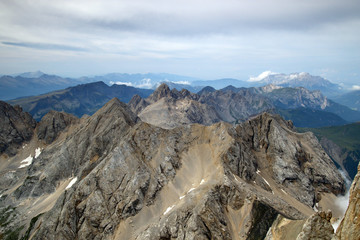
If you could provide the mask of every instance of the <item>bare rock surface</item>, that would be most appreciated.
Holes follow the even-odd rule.
[[[14,156],[17,152],[17,149],[25,142],[30,140],[33,135],[33,131],[36,126],[36,122],[29,113],[23,112],[21,107],[17,106],[14,107],[7,103],[0,100],[0,154],[4,153],[10,156]]]
[[[65,132],[63,137],[57,138],[40,153],[28,167],[24,177],[1,197],[0,203],[18,207],[20,221],[29,223],[31,218],[37,217],[28,232],[35,239],[248,239],[263,239],[275,220],[280,216],[295,220],[303,220],[314,214],[313,206],[320,200],[316,197],[321,193],[344,193],[344,183],[339,173],[314,136],[308,133],[300,134],[293,131],[291,123],[269,114],[262,114],[236,126],[221,122],[208,126],[194,124],[165,129],[140,121],[127,105],[114,98],[91,117],[85,118],[70,131]],[[171,94],[179,100],[191,101],[196,96],[186,91],[170,91],[165,86],[151,97],[163,101]]]
[[[37,127],[37,135],[38,139],[43,140],[44,140],[46,144],[50,144],[51,143],[58,137],[60,133],[66,129],[70,125],[78,123],[78,118],[70,114],[69,114],[62,112],[51,111],[45,115],[41,120]]]
[[[304,225],[302,230],[296,239],[297,240],[308,240],[312,239],[317,240],[331,240],[333,236],[334,232],[334,230],[330,222],[330,220],[332,216],[331,212],[325,212],[321,211],[316,213],[309,218],[307,220]]]

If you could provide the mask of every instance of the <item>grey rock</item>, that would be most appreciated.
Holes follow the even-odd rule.
[[[29,113],[23,112],[21,107],[17,106],[14,107],[6,103],[7,102],[0,101],[0,154],[6,153],[9,156],[13,156],[17,153],[17,149],[25,142],[30,140],[33,135],[33,131],[36,126],[36,122]]]
[[[331,216],[331,212],[326,213],[322,211],[316,213],[309,218],[305,223],[302,230],[296,239],[299,240],[308,240],[312,239],[325,240],[331,240],[333,236],[334,232],[334,230],[330,222]]]
[[[62,112],[51,111],[48,113],[42,118],[37,127],[37,135],[38,139],[43,140],[44,140],[46,144],[50,144],[51,143],[58,137],[60,133],[66,129],[69,125],[75,124],[79,122],[77,117],[73,116],[73,115]]]
[[[344,191],[344,184],[340,175],[313,135],[294,133],[291,123],[269,114],[263,114],[236,126],[223,123],[218,123],[210,126],[192,125],[183,126],[172,129],[163,129],[140,121],[127,105],[114,98],[91,117],[85,118],[70,131],[65,131],[63,137],[55,139],[53,143],[47,146],[28,169],[26,178],[13,193],[6,197],[8,202],[15,205],[59,191],[58,185],[75,177],[79,180],[69,189],[58,192],[59,196],[54,207],[39,218],[33,231],[34,239],[226,239],[241,238],[258,239],[264,237],[278,213],[290,219],[305,219],[306,215],[283,196],[272,193],[284,188],[291,197],[308,206],[310,210],[315,203],[317,194],[324,192],[338,193]],[[168,91],[165,87],[159,96],[176,95],[181,100],[186,99],[192,101],[193,95],[185,91]],[[22,217],[26,220],[26,212]]]

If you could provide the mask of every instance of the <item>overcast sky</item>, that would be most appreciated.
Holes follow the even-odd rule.
[[[150,0],[98,0],[0,0],[0,74],[8,74],[39,70],[49,73],[72,77],[102,74],[112,72],[133,73],[164,72],[185,75],[207,79],[230,77],[246,80],[265,71],[282,73],[305,72],[322,76],[335,82],[360,83],[360,0],[199,0]]]

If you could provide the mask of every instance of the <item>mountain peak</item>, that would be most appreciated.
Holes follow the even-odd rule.
[[[38,70],[39,71],[33,72],[28,72],[22,73],[18,75],[17,76],[17,77],[30,78],[38,78],[42,76],[43,75],[44,75],[46,74],[42,72]]]
[[[171,91],[169,87],[166,83],[162,83],[149,97],[149,99],[155,102],[156,101],[164,97],[167,97],[171,95]]]
[[[104,118],[102,117],[111,118],[124,118],[127,123],[131,125],[133,125],[137,122],[138,118],[137,117],[130,109],[125,103],[121,102],[118,98],[114,97],[108,102],[91,117],[98,118],[96,117]]]
[[[207,86],[205,87],[196,94],[201,95],[203,95],[201,94],[215,92],[216,90],[216,89],[210,86]]]

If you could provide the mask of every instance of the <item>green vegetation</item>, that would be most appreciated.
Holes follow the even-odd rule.
[[[325,127],[321,128],[298,128],[296,129],[300,132],[312,131],[320,140],[323,136],[332,141],[342,148],[346,149],[350,151],[355,151],[360,149],[360,122],[357,123],[349,124],[341,126]]]
[[[21,226],[14,229],[11,229],[5,232],[5,233],[2,239],[7,240],[18,240],[19,238],[19,236],[21,231],[24,227],[25,226]],[[0,240],[1,238],[3,236],[0,236]]]
[[[2,208],[0,211],[0,226],[2,229],[6,229],[4,233],[0,235],[0,240],[15,240],[19,239],[20,232],[21,232],[24,227],[24,226],[17,227],[13,227],[9,226],[14,220],[16,216],[17,215],[16,210],[14,207],[8,206],[9,207]]]
[[[332,141],[336,144],[341,148],[341,154],[342,158],[341,160],[344,167],[348,173],[351,179],[353,179],[357,172],[357,167],[359,163],[360,159],[360,122],[357,123],[349,124],[348,125],[331,127],[317,128],[297,128],[298,132],[303,132],[310,131],[314,133],[320,141],[324,137]]]
[[[0,212],[0,227],[3,227],[1,228],[8,226],[9,223],[13,220],[14,216],[15,208],[9,206],[5,208],[3,208]]]
[[[21,239],[21,240],[25,240],[29,239],[30,235],[31,232],[35,225],[35,224],[40,216],[42,215],[42,213],[38,215],[31,219],[30,224],[25,234]]]
[[[282,116],[284,119],[293,121],[294,125],[297,127],[305,127],[316,128],[328,126],[337,126],[346,124],[347,122],[336,114],[324,111],[311,109],[307,108],[299,108],[295,109],[276,109],[275,112]]]

